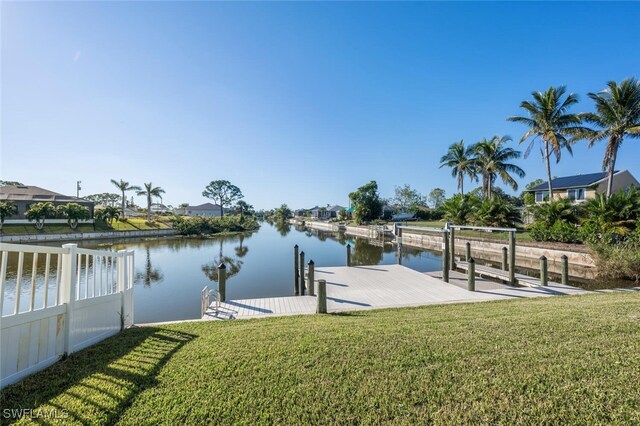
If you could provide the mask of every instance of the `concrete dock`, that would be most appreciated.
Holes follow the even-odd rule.
[[[446,283],[441,280],[441,272],[422,273],[400,265],[375,265],[352,267],[316,267],[315,272],[315,280],[327,280],[327,305],[329,313],[333,312],[467,302],[564,295],[584,294],[589,292],[579,288],[552,283],[547,287],[534,286],[526,287],[513,287],[476,277],[476,292],[471,292],[466,289],[466,274],[454,271],[450,271],[450,283]],[[316,313],[317,300],[315,296],[292,296],[256,299],[228,300],[217,307],[212,303],[202,319],[209,320],[240,319]]]

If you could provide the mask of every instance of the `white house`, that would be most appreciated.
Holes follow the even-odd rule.
[[[207,202],[203,204],[194,206],[190,205],[176,210],[176,213],[188,216],[221,217],[221,209],[220,205],[215,204]],[[228,213],[230,209],[224,207],[224,214]]]

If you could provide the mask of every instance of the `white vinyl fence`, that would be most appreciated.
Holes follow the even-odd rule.
[[[0,243],[0,357],[0,388],[12,384],[37,371],[44,369],[59,360],[63,355],[75,352],[98,342],[133,324],[133,299],[134,259],[133,252],[124,250],[118,252],[82,249],[75,244],[65,244],[61,248]]]

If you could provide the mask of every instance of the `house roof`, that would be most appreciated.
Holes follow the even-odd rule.
[[[196,210],[205,211],[218,210],[220,209],[220,205],[214,204],[208,202],[200,205],[194,206],[189,205],[187,208],[189,210]]]
[[[564,189],[589,186],[597,183],[603,180],[606,176],[606,172],[598,172],[594,173],[561,177],[552,179],[551,182],[553,189]],[[548,184],[545,180],[545,182],[527,190],[531,192],[544,190],[548,189]],[[620,172],[615,170],[614,175]]]
[[[329,211],[331,211],[338,212],[342,210],[345,210],[345,208],[339,205],[334,205],[326,209]]]
[[[19,201],[52,202],[54,201],[59,202],[68,202],[91,203],[90,201],[75,197],[65,195],[45,189],[36,186],[28,185],[12,185],[10,186],[4,186],[0,187],[0,199],[4,200]]]

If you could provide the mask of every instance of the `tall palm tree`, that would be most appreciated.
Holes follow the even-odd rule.
[[[585,121],[596,126],[596,129],[584,129],[581,136],[589,141],[589,148],[602,139],[608,139],[602,166],[604,171],[608,172],[607,198],[611,197],[612,191],[613,177],[618,151],[625,137],[630,138],[640,138],[640,82],[634,78],[630,78],[623,81],[618,85],[614,80],[607,83],[608,88],[597,93],[588,93],[589,97],[595,102],[596,113],[584,113],[583,117]]]
[[[475,163],[473,147],[469,146],[466,147],[462,139],[460,142],[452,144],[448,149],[447,154],[441,157],[441,163],[440,168],[447,166],[451,168],[452,177],[457,178],[460,194],[464,195],[464,176],[466,175],[472,180],[477,180],[477,171],[475,167],[476,163]]]
[[[161,197],[161,194],[165,193],[165,190],[160,187],[154,187],[150,181],[149,183],[144,183],[144,189],[139,189],[136,194],[139,196],[146,196],[147,202],[147,222],[150,222],[151,218],[151,210],[150,212],[153,197]]]
[[[117,187],[121,191],[122,195],[122,215],[124,219],[126,217],[125,210],[125,205],[126,199],[125,192],[134,190],[138,191],[142,189],[138,186],[133,186],[128,182],[127,182],[122,179],[118,181],[111,179],[111,183]]]
[[[532,92],[533,101],[523,101],[519,106],[528,113],[528,117],[518,116],[507,117],[508,121],[523,123],[530,128],[522,137],[520,143],[532,138],[523,157],[527,158],[537,138],[541,139],[541,154],[546,164],[548,183],[549,200],[553,200],[553,190],[551,182],[551,176],[550,155],[555,155],[556,163],[560,161],[562,148],[564,148],[572,155],[571,145],[573,141],[573,137],[582,131],[580,114],[573,114],[567,112],[570,107],[578,102],[578,96],[572,93],[564,97],[566,90],[565,86],[551,87],[544,92]]]
[[[488,140],[485,138],[472,147],[475,154],[475,166],[482,176],[483,182],[483,188],[486,200],[492,198],[493,187],[495,180],[499,177],[506,184],[516,191],[518,187],[517,183],[511,174],[514,174],[521,178],[525,176],[525,172],[518,166],[507,161],[517,159],[521,157],[521,152],[509,147],[503,146],[508,142],[512,140],[510,136],[495,136]]]

